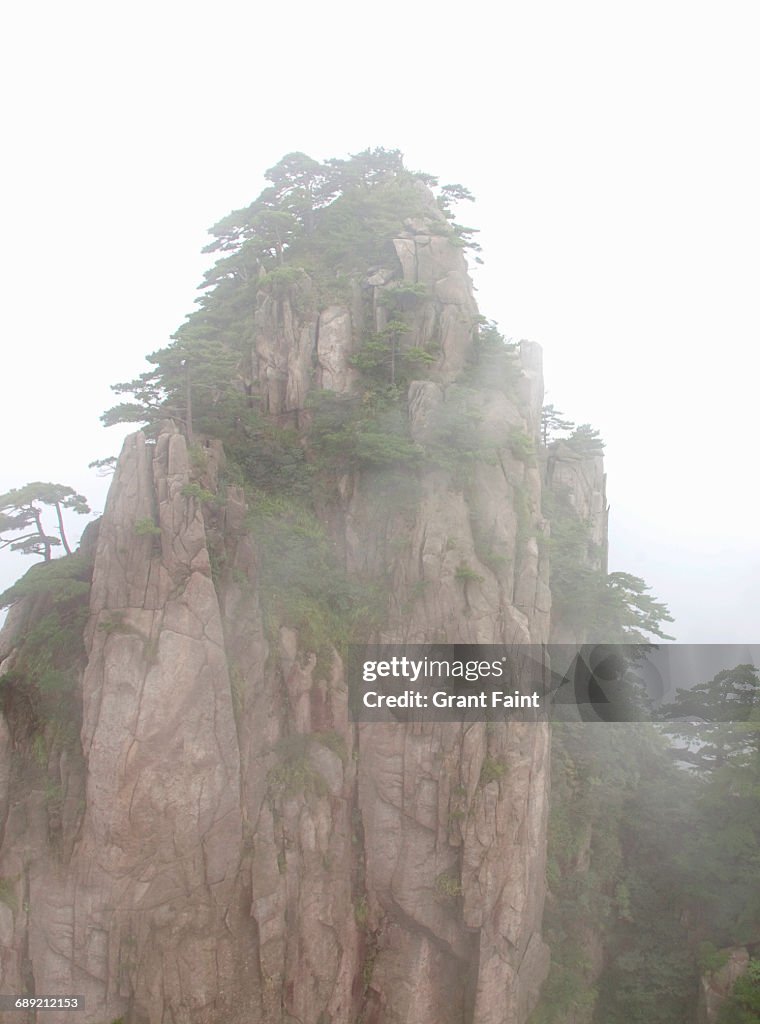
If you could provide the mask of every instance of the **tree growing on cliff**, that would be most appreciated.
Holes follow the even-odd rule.
[[[721,1008],[718,1018],[718,1024],[760,1024],[760,960],[753,960],[749,963],[746,973],[736,981],[729,997]]]
[[[280,317],[302,305],[344,303],[351,281],[380,266],[393,266],[397,258],[392,240],[404,232],[409,218],[432,218],[436,231],[447,236],[453,244],[470,245],[472,232],[437,214],[424,185],[436,185],[431,176],[406,169],[400,151],[379,148],[319,163],[303,153],[290,153],[265,173],[269,184],[249,206],[228,214],[210,229],[212,240],[204,251],[219,254],[219,260],[205,273],[197,308],[171,338],[171,343],[148,357],[151,368],[133,380],[113,386],[117,394],[134,396],[108,410],[102,418],[107,425],[123,422],[148,424],[152,430],[158,421],[169,416],[201,431],[226,439],[255,404],[255,312],[265,297],[274,300]],[[385,329],[388,336],[378,339],[377,351],[388,364],[391,382],[401,374],[401,328],[390,323]],[[461,186],[446,186],[441,191],[444,207],[470,196]],[[413,286],[393,291],[394,301],[406,310],[418,297]],[[416,350],[403,353],[407,362],[425,363],[427,355]]]
[[[649,644],[674,638],[665,632],[664,624],[674,621],[666,605],[656,599],[643,579],[625,572],[606,573],[601,566],[601,550],[589,540],[589,523],[580,516],[572,502],[569,490],[558,488],[544,492],[542,507],[543,513],[551,522],[551,533],[549,543],[553,608],[561,621],[571,626],[578,635],[598,643]]]
[[[674,702],[661,708],[661,717],[668,723],[667,731],[690,743],[688,747],[677,749],[678,759],[693,766],[697,773],[704,776],[726,767],[733,769],[736,780],[741,776],[752,780],[752,785],[760,783],[760,678],[757,668],[751,664],[739,664],[733,668],[721,671],[712,679],[687,689],[678,688]]]
[[[688,838],[679,852],[681,871],[694,918],[704,922],[705,933],[717,947],[753,944],[760,933],[760,892],[756,883],[760,869],[760,674],[752,664],[739,664],[689,688],[679,688],[672,703],[659,709],[663,733],[671,739],[670,755],[678,768],[678,777],[693,779],[695,795],[691,803],[691,822]],[[734,1015],[728,1021],[756,1021],[753,1017]]]
[[[590,424],[586,423],[576,427],[566,442],[570,446],[579,454],[585,457],[602,454],[605,446],[598,429],[593,428]]]
[[[220,257],[204,276],[197,308],[172,336],[171,343],[148,356],[149,368],[132,380],[112,386],[123,399],[101,417],[106,425],[125,422],[145,425],[154,435],[161,420],[171,418],[183,425],[189,439],[196,430],[239,448],[256,416],[268,410],[259,408],[257,343],[262,321],[284,323],[292,316],[307,321],[328,305],[348,303],[371,268],[398,266],[393,240],[406,231],[409,218],[426,218],[436,233],[446,235],[454,245],[466,237],[457,226],[438,213],[425,186],[436,186],[435,178],[406,169],[399,150],[366,150],[345,160],[315,161],[303,153],[290,153],[265,173],[269,184],[249,206],[229,214],[210,229],[213,240],[204,250]],[[371,391],[382,389],[385,399],[405,394],[408,380],[436,359],[432,353],[404,343],[413,315],[430,290],[424,285],[401,280],[383,291],[388,319],[376,333],[361,332],[354,363]],[[470,196],[460,185],[441,189],[444,206]],[[287,409],[297,416],[301,409]]]
[[[563,418],[563,413],[555,408],[554,404],[548,404],[542,407],[541,418],[541,433],[542,443],[545,448],[551,440],[556,440],[558,434],[573,430],[576,425],[571,421]]]
[[[649,594],[650,588],[642,578],[623,572],[613,572],[601,577],[602,584],[597,615],[596,629],[602,637],[613,637],[617,632],[617,638],[606,641],[649,645],[652,641],[652,637],[673,642],[674,637],[664,631],[663,624],[674,621],[666,605]]]
[[[66,486],[47,482],[33,482],[0,495],[0,548],[6,548],[26,554],[41,555],[46,563],[51,560],[53,547],[62,545],[67,555],[72,553],[64,527],[63,510],[68,510],[80,514],[88,514],[90,510],[85,497]],[[57,520],[58,536],[46,532],[43,523],[43,510],[42,506],[48,506],[55,510]],[[18,536],[8,538],[5,534],[22,534]]]

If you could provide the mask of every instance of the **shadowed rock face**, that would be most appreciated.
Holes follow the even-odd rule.
[[[139,433],[127,439],[100,528],[92,582],[83,676],[81,746],[74,753],[52,743],[47,760],[63,790],[59,843],[50,842],[50,808],[31,782],[13,773],[13,757],[24,744],[0,717],[0,878],[11,879],[14,897],[0,903],[0,987],[3,991],[78,992],[88,997],[82,1024],[123,1018],[141,1024],[355,1024],[524,1024],[546,975],[549,954],[541,938],[548,787],[548,727],[512,724],[353,725],[348,719],[346,678],[338,652],[317,657],[296,630],[267,620],[262,610],[260,554],[247,526],[243,491],[229,485],[223,508],[203,506],[190,480],[214,491],[224,455],[213,441],[205,451],[203,470],[192,469],[183,435],[167,423],[154,445]],[[409,411],[412,440],[426,445],[451,415],[470,426],[491,455],[472,464],[466,483],[445,458],[418,473],[416,499],[402,508],[382,505],[383,473],[359,469],[340,478],[326,517],[337,555],[349,570],[392,581],[382,641],[516,644],[548,641],[551,605],[539,469],[513,445],[515,434],[535,438],[542,400],[540,349],[525,343],[514,363],[515,381],[467,380],[476,310],[462,252],[430,228],[439,215],[432,209],[395,241],[399,265],[372,273],[349,305],[321,307],[305,273],[284,298],[264,297],[256,310],[253,353],[266,412],[298,422],[311,388],[350,393],[358,384],[351,361],[363,318],[384,329],[383,291],[400,281],[428,286],[405,344],[437,351],[428,373],[410,386]],[[0,651],[9,667],[28,607],[10,616]]]

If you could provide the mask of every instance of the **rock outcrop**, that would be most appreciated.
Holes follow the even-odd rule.
[[[745,974],[750,962],[750,954],[746,947],[732,947],[723,951],[726,961],[718,970],[703,972],[700,981],[697,1011],[697,1024],[715,1024],[719,1021],[721,1008],[730,994],[736,981]]]
[[[584,538],[584,549],[580,557],[579,568],[607,573],[608,533],[608,507],[603,457],[600,453],[582,453],[565,441],[554,441],[543,453],[544,486],[555,506],[565,518],[569,515],[580,525]],[[550,638],[552,645],[567,645],[569,650],[590,640],[604,642],[606,638],[589,635],[589,626],[576,615],[568,615],[557,601],[551,623]]]
[[[168,426],[154,448],[138,433],[126,442],[99,531],[86,635],[87,663],[82,682],[83,716],[80,747],[87,769],[83,815],[72,854],[65,867],[48,854],[48,843],[13,821],[28,794],[11,793],[12,812],[3,849],[3,874],[25,878],[27,968],[37,993],[74,992],[85,995],[91,1019],[135,1013],[156,1020],[219,1000],[232,983],[235,956],[226,920],[238,878],[242,824],[239,811],[240,770],[220,612],[211,574],[200,507],[181,493],[190,481],[185,439]],[[29,985],[21,966],[3,982],[21,991]]]
[[[216,443],[189,454],[184,436],[168,422],[154,444],[139,433],[126,440],[97,540],[85,640],[80,741],[67,745],[45,733],[45,765],[55,764],[60,841],[50,842],[51,800],[12,765],[31,758],[29,737],[0,717],[0,983],[2,991],[82,993],[88,1002],[81,1024],[124,1018],[125,1024],[461,1024],[525,1024],[548,970],[548,951],[541,938],[549,777],[548,726],[531,724],[356,725],[349,720],[345,669],[337,647],[321,648],[267,605],[261,545],[248,526],[246,494],[229,480],[220,491],[224,457]],[[530,343],[492,363],[475,351],[477,313],[462,251],[435,227],[442,215],[431,206],[394,241],[398,264],[373,270],[344,303],[322,301],[305,271],[281,291],[262,292],[254,320],[252,357],[264,412],[281,425],[308,426],[309,392],[358,393],[354,355],[367,317],[379,332],[387,327],[388,298],[401,285],[418,287],[409,330],[397,350],[429,353],[426,372],[408,386],[410,444],[434,455],[412,471],[414,497],[385,503],[387,475],[367,464],[340,473],[323,515],[336,558],[350,575],[387,581],[387,604],[376,638],[389,643],[545,644],[550,630],[548,527],[541,513],[542,477],[534,455],[542,398],[540,349]],[[575,472],[556,459],[555,480],[570,474],[602,538],[603,482],[598,465]],[[22,605],[5,626],[5,668],[31,611]],[[467,457],[451,456],[451,438],[466,435]]]

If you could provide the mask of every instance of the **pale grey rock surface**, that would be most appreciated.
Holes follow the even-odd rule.
[[[548,968],[548,951],[541,937],[549,779],[548,726],[514,724],[356,725],[349,720],[347,678],[338,653],[314,652],[296,630],[266,621],[259,546],[248,528],[245,494],[227,481],[222,505],[202,505],[187,483],[215,492],[223,479],[223,454],[213,441],[193,465],[180,432],[167,423],[154,445],[140,433],[127,439],[97,539],[82,685],[81,749],[75,757],[52,744],[45,771],[65,795],[56,825],[42,781],[13,793],[13,729],[0,717],[0,877],[14,880],[14,908],[0,901],[0,988],[79,991],[89,1000],[80,1024],[98,1024],[121,1016],[132,1024],[355,1024],[442,1024],[525,1024]],[[353,286],[350,301],[322,305],[307,274],[262,296],[254,316],[250,355],[264,410],[281,426],[308,423],[308,395],[314,388],[349,394],[357,387],[352,359],[365,316],[380,332],[387,323],[386,293],[400,283],[425,286],[404,345],[428,351],[435,360],[409,388],[410,430],[416,444],[440,446],[438,462],[414,474],[414,501],[390,492],[383,470],[347,471],[336,480],[336,500],[324,519],[337,555],[349,570],[392,583],[382,639],[387,642],[544,643],[550,630],[548,527],[541,514],[542,474],[514,439],[537,437],[543,392],[540,348],[524,342],[512,358],[509,382],[485,371],[477,381],[461,382],[473,360],[477,311],[463,253],[442,234],[442,214],[428,198],[426,215],[408,222],[393,244],[399,261]],[[601,468],[558,465],[554,472],[573,485],[580,506],[600,523]],[[439,439],[453,416],[488,455],[460,470]],[[0,663],[9,666],[33,608],[15,608],[0,638]]]

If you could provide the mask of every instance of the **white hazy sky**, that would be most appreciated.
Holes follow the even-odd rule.
[[[409,166],[470,187],[479,200],[459,216],[480,229],[486,264],[476,276],[481,312],[499,322],[505,335],[543,344],[548,398],[571,418],[598,426],[606,440],[613,568],[643,575],[676,615],[675,633],[681,641],[746,643],[759,640],[760,552],[755,515],[760,488],[754,455],[760,331],[760,136],[758,129],[760,8],[754,2],[520,2],[501,5],[433,3],[256,3],[43,3],[7,5],[0,19],[4,150],[0,199],[3,309],[0,491],[37,478],[69,483],[102,509],[106,483],[86,469],[88,461],[116,452],[124,432],[103,430],[97,417],[114,400],[108,385],[141,373],[144,354],[161,347],[191,309],[206,258],[199,256],[210,224],[259,193],[263,171],[287,152],[300,149],[319,159],[377,146],[401,148]],[[0,586],[9,583],[29,563],[7,551],[0,560]]]

